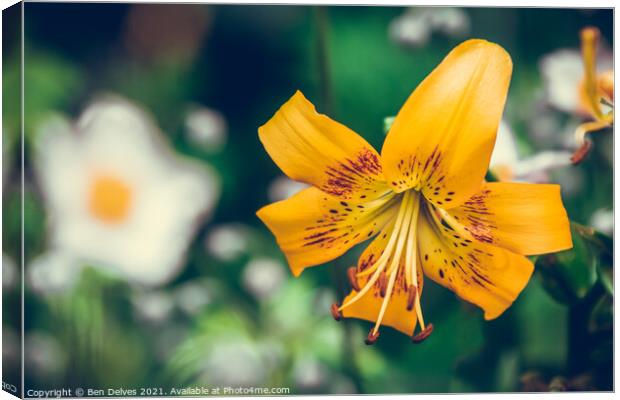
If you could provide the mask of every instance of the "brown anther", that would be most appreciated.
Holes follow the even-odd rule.
[[[342,315],[340,311],[339,312],[339,307],[337,303],[333,303],[330,308],[331,313],[334,319],[334,320],[339,321],[342,317]]]
[[[360,290],[356,275],[357,273],[357,268],[355,267],[350,267],[347,271],[347,275],[351,286],[355,291],[359,292]]]
[[[410,285],[408,289],[407,308],[408,311],[410,311],[414,308],[415,301],[417,294],[417,287],[412,285]]]
[[[371,345],[375,343],[379,337],[379,332],[378,330],[375,334],[373,331],[374,331],[374,327],[369,333],[366,339],[365,340],[365,344],[367,345]]]
[[[385,297],[386,293],[387,285],[387,277],[385,273],[386,272],[381,272],[381,273],[378,279],[378,283],[381,297]]]
[[[571,161],[573,165],[576,165],[582,162],[585,158],[589,152],[592,146],[592,142],[588,140],[585,140],[583,144],[575,151],[571,157],[570,161]]]
[[[425,329],[416,335],[412,336],[412,341],[417,344],[422,342],[423,341],[428,337],[429,337],[433,330],[433,324],[431,323],[427,325]]]

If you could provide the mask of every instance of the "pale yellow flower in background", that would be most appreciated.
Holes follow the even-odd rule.
[[[581,119],[591,119],[578,126],[575,132],[575,140],[577,149],[570,160],[575,164],[583,160],[590,148],[591,142],[586,139],[586,134],[609,127],[613,124],[614,81],[613,72],[613,54],[600,45],[600,33],[598,29],[593,27],[586,27],[581,32],[581,50],[573,49],[561,49],[547,55],[541,59],[540,68],[548,103],[559,110],[569,113]]]
[[[614,78],[613,69],[601,71],[597,70],[597,56],[600,34],[599,29],[592,27],[588,27],[581,30],[582,52],[584,67],[584,74],[583,83],[580,89],[580,97],[585,108],[589,113],[593,121],[583,123],[577,129],[575,133],[576,142],[579,147],[571,159],[575,163],[581,162],[592,144],[586,140],[585,134],[600,130],[612,126],[614,121],[614,111],[613,107],[614,97]]]

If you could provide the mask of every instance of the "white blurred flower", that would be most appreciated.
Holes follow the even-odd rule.
[[[59,117],[51,118],[39,128],[35,152],[35,164],[40,184],[44,193],[49,219],[49,236],[53,246],[74,256],[80,261],[115,270],[132,282],[148,285],[163,284],[175,276],[182,263],[184,254],[198,224],[214,206],[219,193],[219,186],[216,175],[205,167],[180,158],[173,153],[163,136],[147,114],[135,105],[118,98],[110,98],[93,103],[73,126]]]
[[[264,366],[269,370],[274,370],[282,366],[283,363],[286,362],[287,356],[287,352],[285,344],[277,337],[269,336],[257,344],[263,357]]]
[[[578,86],[583,77],[583,64],[580,52],[577,50],[572,50],[562,49],[546,55],[540,60],[540,69],[542,76],[548,102],[553,106],[560,110],[570,113],[574,112],[577,108],[579,104],[579,95]]]
[[[12,329],[5,323],[2,328],[2,357],[3,363],[5,368],[14,368],[15,366],[21,358],[21,346],[20,339],[16,331]]]
[[[223,386],[244,387],[258,386],[264,382],[267,374],[262,357],[255,344],[243,338],[233,337],[231,338],[222,338],[210,351],[208,357],[204,360],[203,373],[200,382],[205,381],[211,384]]]
[[[279,261],[267,258],[255,258],[250,261],[244,269],[242,278],[243,284],[246,290],[259,299],[266,299],[275,293],[285,279],[285,268]]]
[[[53,379],[62,376],[67,362],[66,353],[55,338],[45,333],[44,332],[31,332],[26,336],[24,346],[25,368],[40,379]]]
[[[179,287],[175,292],[175,299],[178,306],[181,310],[190,315],[196,315],[206,306],[212,301],[212,297],[209,288],[204,284],[197,282],[188,282]]]
[[[307,355],[297,360],[294,364],[292,374],[296,387],[306,390],[317,389],[324,385],[327,381],[329,372],[326,367],[311,355]]]
[[[518,153],[517,144],[513,133],[510,127],[503,119],[500,123],[497,134],[494,150],[491,157],[490,164],[491,168],[502,165],[513,165],[517,163],[519,158]]]
[[[209,253],[219,261],[232,261],[238,258],[246,252],[248,248],[251,233],[250,228],[242,224],[236,223],[231,223],[218,226],[212,229],[206,238],[205,245]]]
[[[614,214],[613,210],[609,209],[597,209],[592,215],[590,219],[590,225],[599,231],[606,234],[610,235],[613,233],[614,223]]]
[[[580,51],[576,49],[559,49],[542,57],[539,64],[540,72],[542,76],[546,97],[548,103],[559,110],[573,114],[582,114],[587,113],[587,109],[584,103],[586,100],[580,95],[584,74],[583,58]],[[613,64],[613,58],[609,52],[601,52],[597,65],[600,71],[611,69]]]
[[[357,391],[353,382],[348,377],[338,374],[334,376],[333,375],[330,384],[330,393],[337,394],[349,395],[353,394],[357,394]]]
[[[185,122],[187,135],[191,142],[200,147],[210,152],[218,152],[222,150],[225,145],[227,137],[227,126],[226,121],[222,115],[218,112],[207,108],[197,108],[190,111],[187,115]]]
[[[507,181],[511,180],[541,183],[549,181],[548,172],[570,165],[571,152],[561,151],[546,151],[540,152],[532,156],[521,158],[519,155],[517,144],[515,137],[510,127],[505,121],[501,121],[498,131],[497,137],[490,163],[490,169],[497,177],[501,181]]]
[[[13,289],[17,283],[18,278],[19,274],[18,272],[18,268],[13,259],[5,254],[2,254],[2,286],[3,290],[8,291]]]
[[[470,21],[466,12],[460,8],[444,7],[438,7],[436,8],[429,9],[431,23],[434,29],[443,33],[451,37],[461,37],[467,34],[470,29]]]
[[[145,321],[155,323],[160,323],[168,319],[174,308],[174,303],[170,295],[164,291],[146,291],[136,293],[132,298],[132,302],[137,313],[140,318]]]
[[[36,292],[43,295],[57,293],[61,293],[72,287],[75,283],[82,268],[72,255],[60,250],[51,250],[40,255],[30,262],[26,272],[27,278],[31,288]]]
[[[389,30],[390,37],[398,43],[410,46],[417,47],[425,45],[430,38],[433,32],[440,32],[450,37],[462,37],[468,33],[470,29],[470,21],[466,12],[460,8],[442,7],[431,7],[427,8],[415,7],[410,7],[398,17],[393,20],[390,25]]]
[[[269,185],[268,190],[268,196],[270,201],[273,202],[279,201],[287,199],[302,190],[311,186],[304,183],[295,181],[285,176],[280,176],[272,181]]]
[[[175,351],[186,339],[188,335],[188,327],[181,324],[165,324],[157,328],[154,339],[154,355],[162,362],[169,362]]]

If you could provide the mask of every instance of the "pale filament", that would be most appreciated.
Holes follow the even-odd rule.
[[[407,287],[412,284],[416,293],[415,296],[414,305],[416,314],[422,331],[426,329],[420,303],[420,291],[418,287],[417,264],[418,255],[417,252],[417,223],[419,215],[419,210],[420,202],[418,201],[415,207],[408,235],[405,270],[406,274]]]
[[[380,326],[388,306],[399,268],[403,248],[407,239],[410,229],[408,227],[417,221],[417,215],[419,207],[419,199],[417,195],[413,194],[413,203],[406,205],[407,209],[405,220],[400,230],[398,244],[392,259],[391,265],[388,269],[390,276],[387,288],[375,326],[373,330],[373,335],[376,335]]]
[[[374,272],[378,269],[384,267],[398,238],[398,234],[401,226],[404,220],[407,209],[409,198],[408,194],[406,192],[403,196],[396,221],[392,229],[392,233],[384,251],[376,262],[371,266],[365,270],[361,272],[357,273],[357,277],[362,277],[370,274]]]
[[[443,220],[456,232],[462,236],[466,238],[471,238],[471,235],[465,228],[461,223],[454,219],[454,217],[444,210],[440,208],[434,208],[440,215]],[[438,226],[441,226],[441,222],[438,218],[438,215],[431,210],[430,212],[432,215],[434,220]]]
[[[406,192],[403,197],[395,224],[393,228],[392,234],[384,251],[377,261],[372,266],[368,268],[373,274],[369,279],[365,286],[352,298],[339,307],[339,311],[340,311],[359,300],[375,284],[388,261],[393,248],[399,236],[400,229],[402,225],[408,207],[409,197]],[[362,276],[361,272],[358,276]]]

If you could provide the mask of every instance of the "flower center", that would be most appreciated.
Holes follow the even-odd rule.
[[[379,334],[379,328],[384,317],[394,290],[395,283],[400,273],[404,272],[408,298],[407,303],[407,311],[414,310],[422,332],[412,337],[415,342],[419,342],[428,336],[432,330],[432,324],[425,326],[420,303],[420,291],[418,287],[417,254],[417,223],[420,210],[421,195],[417,191],[409,190],[403,193],[399,211],[390,237],[384,250],[375,263],[368,268],[360,272],[350,271],[349,275],[353,288],[357,289],[357,294],[339,307],[333,309],[334,313],[339,313],[356,302],[375,286],[379,288],[380,295],[383,299],[375,325],[368,335],[367,345],[375,342]],[[359,289],[358,283],[359,279],[370,275],[365,285]]]
[[[89,210],[92,215],[101,221],[110,224],[119,223],[126,219],[130,209],[132,194],[132,188],[124,181],[114,176],[108,175],[97,175],[92,181],[89,196]]]

